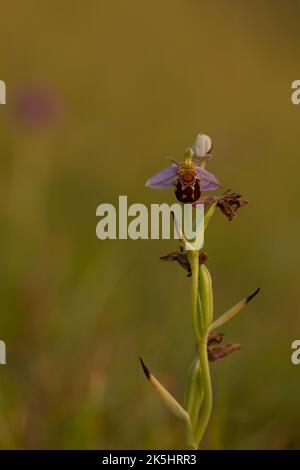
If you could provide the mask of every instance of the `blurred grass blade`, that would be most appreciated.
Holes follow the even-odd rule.
[[[211,324],[208,330],[210,332],[217,328],[218,328],[227,322],[241,311],[258,293],[261,289],[259,287],[255,292],[250,295],[237,304],[221,316]]]
[[[139,358],[143,371],[146,377],[158,393],[164,403],[177,417],[183,421],[186,427],[187,445],[192,448],[195,448],[194,438],[190,418],[187,412],[177,401],[160,383],[153,375],[145,364],[142,358]]]

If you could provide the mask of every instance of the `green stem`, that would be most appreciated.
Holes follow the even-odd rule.
[[[196,427],[195,436],[197,444],[199,445],[202,439],[208,424],[212,407],[212,390],[209,365],[207,352],[208,330],[210,324],[212,320],[212,307],[211,302],[205,302],[201,309],[202,319],[201,323],[205,328],[200,330],[199,325],[198,309],[199,295],[199,251],[196,250],[189,253],[192,273],[192,310],[193,326],[195,333],[198,347],[202,382],[203,388],[203,398],[199,420]],[[203,284],[205,283],[208,287],[205,293],[205,297],[210,297],[212,287],[210,282],[207,284],[203,278],[202,280]]]
[[[198,294],[199,272],[199,250],[189,251],[189,255],[192,274],[192,318],[194,332],[197,340],[197,345],[201,340],[201,332],[199,328],[198,309]]]
[[[213,319],[213,305],[212,288],[210,275],[206,267],[201,266],[201,273],[199,269],[199,250],[189,251],[189,258],[192,274],[192,320],[198,348],[200,365],[202,387],[203,387],[199,401],[199,406],[198,411],[200,415],[195,431],[195,440],[198,448],[206,430],[210,417],[212,406],[212,389],[209,365],[207,349],[207,345],[210,325]],[[216,203],[213,203],[208,209],[205,215],[204,228],[205,230],[216,208]],[[195,418],[195,410],[193,410],[192,419],[193,425]],[[199,293],[199,275],[201,284]]]
[[[211,412],[212,406],[212,390],[210,374],[208,358],[207,349],[208,330],[203,337],[198,345],[199,349],[199,355],[201,367],[203,388],[204,394],[204,398],[198,423],[196,430],[196,441],[199,445],[202,439],[208,424]]]
[[[189,450],[197,450],[198,447],[196,441],[195,443],[195,438],[191,422],[190,419],[190,417],[186,423],[186,444]]]
[[[203,401],[204,395],[203,389],[202,388],[198,390],[198,395],[194,401],[193,406],[191,412],[191,421],[193,429],[195,432],[197,426],[198,418],[201,407]],[[195,447],[198,448],[198,445]]]

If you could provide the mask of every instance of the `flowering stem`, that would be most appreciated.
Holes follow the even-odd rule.
[[[192,315],[193,327],[195,335],[197,340],[197,345],[201,340],[201,333],[199,325],[198,310],[198,295],[199,273],[199,250],[191,250],[189,253],[190,262],[192,275]]]
[[[199,355],[201,366],[202,378],[204,394],[203,405],[201,410],[201,414],[199,420],[196,430],[196,441],[199,445],[201,441],[208,424],[212,407],[212,391],[210,374],[208,358],[207,349],[208,330],[206,332],[198,345],[199,351]]]
[[[209,159],[212,146],[211,140],[207,135],[199,134],[193,148],[188,148],[185,153],[184,164],[172,159],[172,166],[161,171],[147,181],[146,186],[155,188],[176,185],[175,193],[177,200],[183,203],[192,203],[192,207],[197,211],[199,204],[204,204],[205,208],[204,221],[196,235],[194,243],[188,241],[184,236],[181,225],[172,211],[172,213],[177,234],[180,241],[180,253],[174,253],[160,258],[166,260],[176,260],[186,269],[191,277],[192,322],[197,345],[197,355],[189,370],[185,397],[183,406],[164,388],[141,361],[144,373],[170,410],[185,423],[187,446],[192,449],[198,449],[206,430],[211,415],[213,397],[209,361],[221,358],[233,351],[239,349],[240,345],[225,345],[218,347],[223,335],[219,333],[212,333],[214,329],[222,325],[234,316],[258,293],[259,289],[233,307],[214,321],[213,316],[213,289],[210,273],[204,264],[208,255],[192,248],[203,242],[203,234],[217,208],[231,221],[237,210],[248,202],[237,193],[226,192],[220,197],[200,197],[202,191],[218,189],[220,185],[216,177],[205,170],[207,160]]]
[[[184,405],[190,417],[194,436],[198,420],[198,416],[203,398],[203,391],[201,367],[201,362],[199,358],[199,346],[203,329],[203,322],[201,316],[201,312],[200,297],[198,289],[199,285],[199,250],[190,250],[188,253],[192,276],[192,322],[197,345],[197,356],[191,366],[189,373]],[[198,443],[194,438],[196,450],[198,447]]]
[[[207,350],[207,344],[210,324],[212,320],[212,289],[210,276],[207,270],[199,272],[199,250],[189,252],[189,256],[192,273],[192,312],[193,326],[197,342],[201,374],[201,379],[203,390],[203,399],[201,409],[201,413],[195,431],[195,439],[198,445],[199,445],[207,427],[212,407],[212,391],[210,374]],[[201,321],[199,321],[199,306],[201,309]],[[200,276],[201,285],[199,289],[199,274]],[[194,421],[194,415],[191,420]],[[199,296],[199,290],[201,294]]]

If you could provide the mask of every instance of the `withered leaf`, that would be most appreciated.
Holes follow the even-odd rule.
[[[221,333],[213,332],[209,334],[207,345],[207,350],[209,361],[215,361],[223,358],[235,351],[239,350],[243,347],[239,344],[222,344],[223,334]]]
[[[186,254],[181,252],[173,252],[161,257],[160,256],[160,260],[173,262],[174,261],[178,262],[187,272],[187,276],[190,277],[191,275],[191,267]],[[203,252],[199,254],[199,265],[203,264],[207,261],[208,257],[207,252]]]

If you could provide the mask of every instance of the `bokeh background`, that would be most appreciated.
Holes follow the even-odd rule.
[[[5,449],[139,449],[182,448],[183,434],[180,424],[161,403],[141,372],[137,358],[141,354],[153,372],[180,400],[183,396],[187,370],[194,352],[189,300],[189,281],[179,266],[158,261],[160,256],[176,249],[175,241],[101,241],[96,238],[96,207],[103,202],[117,203],[119,194],[127,194],[130,203],[173,202],[172,190],[153,191],[144,187],[145,180],[165,165],[166,154],[180,159],[186,146],[190,145],[198,132],[207,132],[214,140],[214,155],[209,167],[227,188],[240,192],[252,202],[230,223],[218,212],[209,226],[205,242],[215,290],[216,316],[260,286],[261,292],[242,314],[223,329],[227,341],[243,343],[244,350],[212,365],[215,407],[203,446],[208,449],[287,449],[300,447],[299,367],[291,365],[291,342],[300,338],[299,296],[299,145],[300,108],[291,104],[291,82],[300,78],[299,57],[299,0],[227,1],[214,0],[116,1],[88,0],[84,2],[21,0],[1,4],[0,27],[1,79],[7,82],[7,105],[0,106],[1,298],[0,337],[7,344],[7,364],[0,366],[0,448]]]

